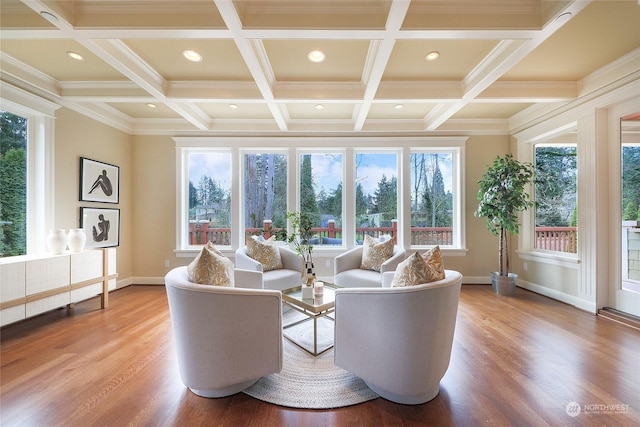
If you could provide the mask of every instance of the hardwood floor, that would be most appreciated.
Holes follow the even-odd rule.
[[[1,426],[199,426],[406,426],[423,425],[446,426],[640,426],[640,331],[588,313],[519,288],[513,298],[494,295],[488,285],[464,285],[461,294],[456,333],[450,367],[441,384],[440,395],[424,405],[405,406],[378,399],[356,406],[332,410],[295,410],[261,402],[241,393],[221,400],[197,397],[184,387],[179,378],[164,286],[133,286],[110,293],[110,308],[100,311],[98,298],[77,304],[73,311],[59,310],[1,329],[0,422]],[[573,418],[565,409],[570,402],[578,403],[582,412]]]

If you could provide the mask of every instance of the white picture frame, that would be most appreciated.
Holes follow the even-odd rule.
[[[114,165],[82,157],[80,159],[80,190],[79,201],[86,201],[117,204],[119,203],[119,167]]]
[[[104,208],[98,208],[80,207],[81,226],[86,234],[86,248],[102,248],[119,246],[120,224],[120,209]]]

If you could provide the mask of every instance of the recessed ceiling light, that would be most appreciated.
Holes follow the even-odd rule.
[[[202,57],[198,52],[191,50],[185,50],[182,52],[184,57],[190,61],[195,62],[201,62],[203,58]]]
[[[239,108],[237,104],[229,104],[229,108],[233,109],[237,109]]]
[[[40,14],[43,18],[52,23],[57,23],[58,21],[58,17],[53,14],[49,12],[45,11],[41,11]]]
[[[147,105],[147,107],[151,108],[155,108],[157,107],[156,104],[150,103],[145,104]]]
[[[425,60],[428,61],[433,61],[437,59],[440,55],[438,51],[432,51],[425,55]]]
[[[323,62],[326,57],[326,56],[323,51],[315,50],[310,52],[309,52],[307,56],[310,61],[318,63],[319,62]]]
[[[75,60],[82,61],[84,60],[84,57],[81,55],[77,53],[72,51],[68,51],[67,54],[69,57]]]
[[[569,20],[569,19],[572,15],[572,13],[570,12],[565,12],[556,17],[555,21],[561,23],[563,23]]]
[[[403,104],[398,104],[393,107],[398,110],[403,108]]]
[[[320,104],[318,104],[314,107],[319,110],[320,110],[324,109],[324,105]]]

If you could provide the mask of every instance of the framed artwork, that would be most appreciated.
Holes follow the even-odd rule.
[[[80,201],[87,201],[108,203],[119,204],[119,167],[117,166],[81,157],[80,160]]]
[[[119,246],[120,218],[120,210],[107,208],[94,208],[80,207],[81,226],[86,234],[86,248],[101,248]]]

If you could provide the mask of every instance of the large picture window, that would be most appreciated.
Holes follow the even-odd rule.
[[[412,151],[410,155],[410,172],[411,216],[411,246],[454,246],[454,161],[455,153],[443,151]]]
[[[27,151],[28,147],[27,132],[28,119],[5,111],[0,111],[0,186],[1,190],[0,195],[0,257],[22,255],[27,253]]]
[[[230,253],[245,242],[247,235],[260,233],[269,228],[278,230],[287,226],[286,212],[297,211],[311,213],[315,220],[313,235],[315,249],[331,256],[355,245],[361,245],[366,234],[373,236],[391,235],[400,246],[417,248],[438,245],[452,254],[463,254],[464,245],[463,190],[463,155],[466,138],[455,137],[390,139],[380,138],[339,139],[297,138],[284,141],[277,138],[242,138],[238,139],[175,137],[179,155],[177,163],[178,206],[177,211],[177,250],[188,256],[209,240]]]
[[[577,253],[577,150],[575,144],[537,144],[534,151],[535,159],[535,199],[538,205],[535,210],[535,233],[534,248],[540,250],[573,253]]]
[[[250,234],[255,233],[264,228],[264,220],[271,220],[271,226],[278,228],[286,227],[287,197],[287,155],[280,153],[246,153],[243,160],[244,182],[244,191],[243,195],[245,232]]]
[[[227,151],[198,151],[189,153],[187,157],[188,181],[188,245],[202,245],[210,241],[219,246],[231,246],[231,153]]]
[[[298,198],[301,212],[309,213],[314,220],[314,236],[313,240],[314,245],[329,246],[343,246],[342,231],[343,185],[343,153],[330,152],[324,153],[312,152],[314,153],[300,153],[299,158],[299,181]]]
[[[395,238],[397,244],[398,194],[398,154],[386,152],[356,152],[355,157],[355,214],[356,232],[355,239],[357,244],[363,244],[365,234],[377,237],[381,235],[390,235]]]

